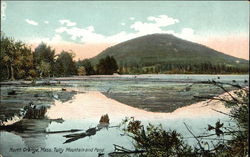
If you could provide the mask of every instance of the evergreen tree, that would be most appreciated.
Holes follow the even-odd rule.
[[[99,74],[108,75],[112,75],[112,74],[117,72],[118,68],[118,67],[117,63],[113,56],[109,57],[111,56],[105,56],[107,57],[103,58],[100,59],[98,64],[97,65],[97,73]]]

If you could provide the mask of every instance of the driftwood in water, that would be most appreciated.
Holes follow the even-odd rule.
[[[69,130],[56,131],[44,132],[48,134],[62,133],[71,132],[76,132],[81,131],[83,130],[76,129],[73,129]]]
[[[92,136],[96,134],[96,132],[100,130],[101,129],[99,129],[95,127],[94,128],[90,128],[84,132],[82,133],[78,133],[74,134],[64,135],[64,137],[69,138],[69,139],[64,142],[65,143],[63,144],[68,143],[75,141],[79,139],[84,138],[88,136]]]
[[[58,119],[49,119],[51,123],[52,122],[63,123],[65,121],[61,118],[56,118]]]
[[[64,144],[67,143],[69,143],[77,140],[83,138],[87,136],[91,136],[96,134],[96,130],[94,133],[89,133],[83,132],[85,133],[74,134],[66,135],[63,137],[70,138],[64,142]]]
[[[97,131],[99,131],[104,128],[108,128],[109,124],[109,118],[107,114],[102,116],[101,117],[99,123],[96,127],[90,128],[86,130],[86,131],[82,133],[78,133],[65,135],[63,136],[70,139],[68,139],[63,143],[66,144],[64,143],[69,143],[75,141],[79,139],[84,138],[88,136],[92,136],[96,134]]]

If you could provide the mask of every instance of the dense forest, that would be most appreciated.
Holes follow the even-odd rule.
[[[210,62],[206,62],[202,63],[164,63],[160,64],[152,65],[132,64],[132,66],[128,66],[125,64],[120,65],[119,72],[125,74],[176,74],[225,74],[241,74],[248,73],[248,67],[246,67],[228,66],[222,63],[220,64],[213,64]]]

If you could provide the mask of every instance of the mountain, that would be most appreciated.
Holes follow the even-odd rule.
[[[120,72],[127,73],[229,73],[248,72],[248,63],[249,61],[231,56],[217,51],[206,46],[185,40],[181,39],[169,34],[151,34],[153,35],[148,35],[129,40],[108,48],[93,58],[91,58],[91,62],[95,65],[98,63],[99,59],[103,58],[107,56],[113,56],[116,60],[120,68]]]

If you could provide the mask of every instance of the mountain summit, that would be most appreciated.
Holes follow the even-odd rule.
[[[129,40],[108,48],[95,57],[91,59],[92,63],[97,64],[99,59],[103,58],[109,55],[114,57],[117,61],[121,71],[124,73],[180,73],[210,73],[209,71],[217,73],[228,73],[243,72],[248,69],[248,61],[243,59],[238,58],[219,52],[206,46],[185,40],[181,39],[169,34],[151,34],[153,35],[148,35]]]

